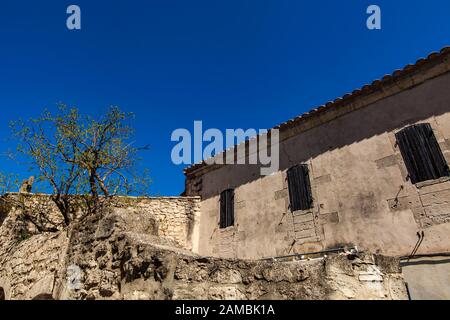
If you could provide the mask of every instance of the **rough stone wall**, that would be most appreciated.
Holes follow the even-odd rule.
[[[180,246],[189,249],[192,247],[192,234],[199,215],[200,205],[200,197],[115,197],[109,204],[116,208],[118,212],[121,212],[129,224],[128,229],[144,233],[146,232],[175,241]],[[57,225],[63,222],[56,206],[48,194],[16,194],[12,193],[5,196],[8,197],[21,197],[28,208],[33,208],[35,214],[44,212],[46,216]],[[7,215],[9,211],[15,209],[4,205],[9,201],[0,201],[0,224]],[[10,200],[9,203],[15,203]],[[76,201],[74,205],[77,206]]]
[[[67,233],[63,231],[55,233],[48,233],[36,234],[34,229],[30,226],[25,224],[20,218],[20,211],[7,207],[2,206],[2,214],[4,218],[0,223],[0,287],[4,290],[6,299],[31,299],[43,297],[51,295],[53,291],[55,276],[61,265],[61,261],[65,256],[67,245]]]
[[[156,235],[175,241],[180,246],[187,249],[192,249],[192,238],[195,226],[200,214],[200,197],[174,197],[132,198],[128,197],[118,201],[117,207],[121,207],[122,216],[127,219],[128,229],[140,233],[147,232],[142,228],[147,228],[149,232],[153,228],[157,229]],[[153,220],[156,223],[151,226],[148,222]]]
[[[46,234],[36,235],[29,239],[20,242],[10,247],[10,250],[0,252],[0,287],[4,288],[6,295],[6,299],[29,300],[52,295],[55,277],[55,273],[59,270],[61,259],[64,255],[64,250],[67,239],[64,233],[60,233],[52,235]]]
[[[38,234],[19,242],[9,240],[8,245],[0,244],[1,259],[0,272],[0,285],[5,291],[7,299],[51,298],[56,299],[246,299],[406,299],[406,292],[397,259],[367,254],[354,255],[339,255],[315,259],[310,261],[255,261],[231,260],[199,256],[178,246],[174,240],[161,237],[145,228],[137,230],[130,220],[134,215],[125,215],[122,208],[113,208],[109,213],[89,217],[82,223],[74,223],[69,229],[52,234]],[[0,229],[0,235],[9,234],[7,229],[14,220],[10,215]],[[143,220],[136,220],[137,225]]]

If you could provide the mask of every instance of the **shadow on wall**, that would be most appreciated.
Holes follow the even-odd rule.
[[[379,135],[397,130],[405,126],[429,119],[434,116],[438,116],[450,112],[450,96],[448,89],[450,82],[450,72],[439,77],[428,81],[416,87],[378,101],[360,109],[343,115],[330,121],[302,132],[304,127],[301,123],[297,128],[287,129],[297,133],[292,137],[280,143],[280,171],[286,170],[292,166],[314,158],[320,155],[370,138]],[[214,185],[207,185],[203,179],[203,190],[201,194],[204,200],[216,195],[226,188],[235,188],[260,178],[260,165],[224,165],[217,170],[209,173],[211,180],[215,181]],[[338,108],[327,111],[319,117],[326,118],[328,113],[339,113],[343,110]],[[346,109],[346,105],[340,108]]]
[[[6,297],[4,289],[1,287],[0,288],[0,301],[5,300],[6,300]]]
[[[52,294],[40,294],[38,295],[31,300],[54,300]]]
[[[425,261],[420,260],[418,261],[411,261],[401,262],[401,267],[413,266],[420,265],[439,265],[443,264],[450,265],[450,258],[446,258],[448,259],[435,260]]]
[[[0,198],[0,226],[1,226],[8,215],[11,209],[11,206],[7,204],[7,202],[2,199],[4,198]]]
[[[0,227],[3,223],[3,222],[6,218],[6,214],[0,211]]]

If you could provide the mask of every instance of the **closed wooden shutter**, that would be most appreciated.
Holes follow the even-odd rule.
[[[396,139],[406,166],[412,183],[416,183],[428,180],[436,179],[445,176],[449,176],[449,168],[434,134],[430,124],[426,123],[411,126],[404,129],[396,134]]]
[[[223,191],[220,196],[220,228],[226,228],[234,225],[234,191],[233,189],[230,189]]]
[[[288,186],[289,190],[290,206],[291,211],[304,210],[312,208],[313,202],[311,190],[309,174],[309,170],[307,165],[303,164],[304,165],[298,165],[291,168],[287,171]]]

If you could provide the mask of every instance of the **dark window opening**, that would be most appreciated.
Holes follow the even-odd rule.
[[[413,184],[424,181],[438,179],[438,178],[450,175],[449,168],[434,134],[430,124],[426,123],[411,126],[404,129],[396,134],[396,139],[406,166],[411,181]]]
[[[6,300],[6,295],[4,290],[1,286],[0,289],[0,301],[2,300]]]
[[[233,189],[229,189],[224,191],[220,194],[220,228],[226,228],[234,225],[234,191]]]
[[[287,172],[287,176],[289,193],[290,205],[291,212],[299,210],[305,210],[313,208],[313,203],[308,166],[304,164],[301,165],[297,165],[291,168]]]

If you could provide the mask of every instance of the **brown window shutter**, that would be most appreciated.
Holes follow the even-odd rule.
[[[396,134],[396,139],[409,174],[412,183],[416,183],[428,180],[433,180],[445,176],[449,176],[449,168],[434,134],[430,124],[426,123],[424,124],[419,124],[407,127]]]
[[[289,191],[290,207],[291,211],[306,210],[312,208],[313,202],[310,182],[309,171],[308,166],[304,164],[300,165],[297,165],[291,168],[287,171],[288,187]]]
[[[233,189],[229,189],[224,191],[220,194],[220,228],[226,228],[234,225],[234,191]]]

